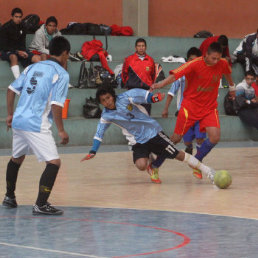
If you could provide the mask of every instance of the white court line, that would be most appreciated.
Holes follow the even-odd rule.
[[[107,258],[109,257],[105,257],[99,256],[91,255],[76,253],[63,251],[57,250],[47,249],[34,247],[30,246],[20,245],[13,244],[1,242],[0,241],[0,245],[15,247],[21,248],[30,249],[36,250],[49,252],[56,253],[60,253],[70,255],[86,257],[95,258]]]

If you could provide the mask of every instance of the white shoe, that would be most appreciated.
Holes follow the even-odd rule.
[[[210,183],[214,184],[214,177],[216,173],[216,171],[212,168],[210,168],[210,170],[207,174],[207,178],[212,182]]]
[[[69,83],[68,88],[74,88],[74,86]]]

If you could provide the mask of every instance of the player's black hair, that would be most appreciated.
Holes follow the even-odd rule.
[[[23,15],[23,13],[21,9],[19,8],[14,8],[13,10],[12,8],[11,16],[14,16],[15,13],[19,13],[19,14]]]
[[[48,17],[45,24],[47,25],[51,22],[55,23],[57,27],[58,23],[58,22],[56,18],[57,17],[51,16],[49,17]]]
[[[228,39],[226,35],[220,35],[218,39],[218,42],[223,46],[228,46]]]
[[[255,73],[251,71],[246,71],[245,73],[245,77],[249,75],[250,76],[256,77]]]
[[[202,55],[202,54],[199,48],[195,47],[192,47],[188,50],[187,55],[187,59],[192,55],[194,55],[198,57]]]
[[[212,42],[208,48],[207,53],[209,54],[213,52],[216,52],[222,54],[223,51],[221,46],[220,43],[216,42],[213,42],[213,44]]]
[[[112,87],[108,86],[104,86],[106,85],[99,87],[96,93],[96,99],[98,102],[99,104],[100,102],[100,98],[101,96],[109,93],[110,94],[114,97],[114,99],[116,98],[115,91]]]
[[[138,38],[135,43],[135,48],[139,42],[143,42],[147,48],[147,45],[146,40],[142,38]]]
[[[70,52],[71,47],[69,41],[65,38],[62,36],[59,36],[55,37],[50,41],[49,48],[50,55],[59,56],[65,51]]]

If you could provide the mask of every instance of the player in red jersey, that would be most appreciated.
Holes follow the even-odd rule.
[[[170,71],[170,75],[162,81],[151,86],[152,89],[159,89],[173,82],[183,76],[186,76],[186,86],[184,92],[184,97],[178,115],[174,132],[170,139],[175,143],[180,142],[183,136],[196,121],[200,121],[200,132],[207,132],[208,138],[203,143],[195,156],[200,162],[205,157],[218,142],[220,138],[220,126],[217,108],[217,100],[219,84],[223,74],[224,75],[229,84],[230,97],[235,98],[235,85],[233,82],[231,75],[231,68],[226,60],[222,58],[222,49],[219,43],[215,42],[209,46],[207,53],[203,56],[186,63],[175,70]],[[194,169],[194,175],[199,178],[202,178],[200,171]]]

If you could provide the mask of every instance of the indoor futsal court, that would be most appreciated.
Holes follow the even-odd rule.
[[[232,184],[227,190],[219,189],[210,183],[206,177],[201,180],[193,178],[191,169],[187,165],[175,160],[166,160],[160,170],[161,185],[152,184],[147,173],[138,171],[133,164],[131,154],[127,146],[101,146],[100,150],[94,159],[80,163],[81,158],[89,151],[89,147],[73,147],[59,148],[62,164],[58,177],[49,201],[55,206],[63,206],[64,216],[32,216],[32,207],[37,196],[39,178],[44,168],[44,163],[38,163],[35,156],[27,156],[25,161],[19,173],[16,194],[18,205],[18,209],[10,209],[0,206],[0,258],[27,257],[90,257],[94,258],[113,257],[151,257],[155,258],[194,257],[229,257],[254,258],[258,257],[258,176],[257,162],[258,142],[235,142],[233,143],[219,143],[205,159],[204,163],[217,170],[226,169],[231,173],[233,180]],[[5,191],[5,173],[6,165],[9,160],[10,150],[2,150],[0,158],[1,165],[0,194],[3,199]],[[182,149],[184,145],[177,145]]]

